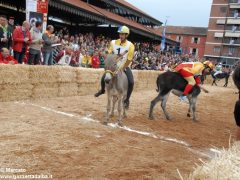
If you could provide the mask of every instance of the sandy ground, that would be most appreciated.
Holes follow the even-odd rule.
[[[177,97],[171,94],[167,106],[173,121],[166,121],[159,105],[157,105],[154,112],[156,121],[147,120],[150,102],[157,94],[154,90],[133,93],[130,110],[128,112],[128,117],[124,122],[125,128],[105,126],[98,122],[104,120],[106,109],[106,94],[97,99],[92,96],[47,99],[0,103],[1,122],[0,131],[0,158],[1,168],[23,168],[27,170],[24,174],[43,174],[52,175],[54,179],[66,180],[91,179],[179,179],[177,168],[184,175],[188,175],[193,169],[196,163],[200,163],[199,159],[206,160],[214,155],[210,148],[215,149],[223,147],[228,147],[230,135],[234,138],[235,126],[233,115],[233,107],[238,95],[233,93],[237,90],[233,88],[214,87],[206,86],[210,90],[209,94],[201,93],[198,101],[197,112],[198,123],[194,123],[186,116],[188,105],[180,102]],[[112,120],[114,124],[116,118]]]

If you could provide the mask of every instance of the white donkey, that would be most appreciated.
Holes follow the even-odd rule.
[[[104,80],[106,85],[108,102],[107,103],[107,114],[106,119],[104,122],[105,125],[107,125],[111,116],[112,118],[114,115],[115,104],[118,102],[118,125],[123,126],[122,122],[124,117],[125,119],[126,115],[126,110],[124,106],[124,100],[125,100],[127,96],[128,86],[128,80],[126,75],[124,71],[121,70],[124,63],[123,59],[124,55],[128,52],[125,52],[125,53],[119,56],[119,55],[108,54],[105,58],[105,76]]]

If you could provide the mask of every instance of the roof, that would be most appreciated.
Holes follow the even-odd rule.
[[[180,26],[166,26],[166,34],[170,34],[187,35],[192,35],[207,36],[207,29],[209,28],[205,27],[196,27]],[[162,32],[164,28],[164,26],[162,26],[159,28],[160,32]]]
[[[101,19],[106,19],[107,21],[116,22],[116,24],[125,25],[129,26],[132,30],[136,29],[141,31],[142,32],[146,33],[152,37],[160,39],[162,35],[160,31],[149,27],[147,27],[141,24],[113,13],[101,8],[95,6],[90,4],[88,4],[82,1],[76,0],[63,0],[61,1],[72,6],[77,7],[81,9],[86,12],[90,13],[94,15],[103,18]],[[168,39],[166,40],[169,41],[173,42],[172,40]],[[174,42],[176,42],[175,40]]]
[[[116,0],[114,1],[120,4],[133,10],[142,14],[155,20],[160,21],[156,19],[151,16],[140,9],[136,7],[124,0]]]
[[[118,15],[110,12],[101,8],[88,4],[82,1],[76,0],[61,0],[64,2],[80,8],[91,13],[95,14],[99,16],[101,16],[107,19],[112,20],[120,24],[123,24],[131,27],[136,28],[147,33],[152,33],[150,34],[158,35],[151,31],[151,28],[148,28],[143,25],[131,20]]]
[[[109,3],[113,5],[114,6],[118,5],[129,10],[132,10],[135,14],[136,12],[138,16],[143,17],[147,19],[153,23],[154,23],[159,26],[163,23],[162,22],[146,13],[133,5],[124,0],[101,0],[107,3]]]

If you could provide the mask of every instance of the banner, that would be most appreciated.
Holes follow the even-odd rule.
[[[32,25],[30,26],[34,25],[34,20],[36,23],[36,19],[38,21],[41,21],[43,24],[43,31],[47,30],[46,29],[47,24],[48,6],[48,0],[26,0],[26,20]],[[31,13],[31,17],[30,19],[30,15]]]

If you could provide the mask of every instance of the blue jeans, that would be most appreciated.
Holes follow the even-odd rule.
[[[17,60],[20,65],[21,63],[22,65],[25,54],[25,51],[23,48],[22,52],[20,52],[14,51],[14,59],[16,59]]]
[[[44,64],[45,65],[53,65],[53,53],[51,52],[43,52]]]

